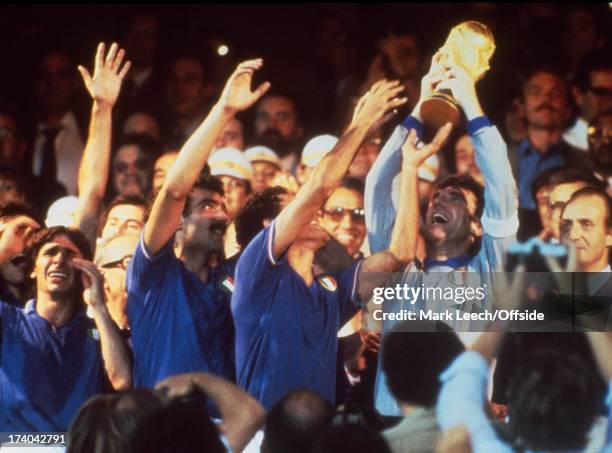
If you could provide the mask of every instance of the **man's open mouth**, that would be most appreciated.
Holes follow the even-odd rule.
[[[15,267],[19,267],[23,266],[27,264],[27,258],[25,254],[21,253],[14,256],[10,259],[10,263]]]
[[[449,222],[449,219],[444,215],[440,213],[434,213],[432,217],[432,223],[435,224],[445,224]]]
[[[213,233],[218,233],[216,234],[224,235],[227,229],[227,223],[223,221],[213,221],[210,226],[209,231]]]

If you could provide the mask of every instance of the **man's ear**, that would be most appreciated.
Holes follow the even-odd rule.
[[[612,248],[612,228],[609,228],[606,235],[606,247],[608,248]]]

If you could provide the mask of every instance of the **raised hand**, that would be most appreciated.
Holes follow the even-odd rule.
[[[299,184],[295,178],[290,172],[284,170],[278,172],[273,181],[271,185],[272,187],[277,186],[285,188],[292,196],[298,192],[299,188]]]
[[[438,51],[432,58],[432,61],[429,72],[422,78],[421,83],[421,88],[420,99],[422,100],[432,96],[438,85],[443,79],[443,70],[442,63],[443,57],[442,53]]]
[[[112,44],[105,59],[105,43],[99,43],[95,57],[93,77],[85,67],[79,65],[78,69],[84,81],[86,87],[93,100],[100,104],[108,105],[112,107],[115,103],[118,97],[123,79],[129,70],[131,64],[128,60],[121,66],[125,53],[124,49],[120,49],[116,43]]]
[[[406,103],[408,99],[405,97],[396,97],[404,90],[404,86],[398,81],[388,81],[384,79],[375,83],[368,92],[363,95],[358,102],[353,113],[352,125],[369,124],[368,136],[374,133],[383,124],[394,116],[397,108]]]
[[[260,99],[268,90],[271,86],[269,82],[265,82],[260,85],[252,92],[251,85],[254,72],[263,66],[263,59],[255,59],[243,62],[239,64],[234,72],[227,81],[220,98],[220,105],[227,111],[233,113],[247,109]]]
[[[89,306],[95,309],[104,305],[104,278],[94,263],[80,258],[72,258],[72,266],[76,269],[82,271],[81,276],[84,289],[83,296],[85,303]]]
[[[417,169],[432,155],[438,152],[442,146],[446,143],[452,129],[452,123],[447,123],[439,129],[431,143],[424,146],[419,149],[416,148],[416,142],[417,140],[416,131],[412,129],[402,147],[402,165],[404,168],[409,167]]]
[[[444,71],[444,79],[437,85],[436,89],[440,90],[445,89],[450,90],[453,96],[464,110],[468,119],[483,114],[479,104],[475,88],[475,82],[467,72],[461,67],[449,61],[445,64]]]

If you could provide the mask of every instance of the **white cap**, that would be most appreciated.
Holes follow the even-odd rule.
[[[253,173],[252,166],[249,160],[242,151],[236,148],[227,147],[216,150],[209,159],[208,162],[212,175],[217,176],[230,176],[239,179],[251,181]]]
[[[74,218],[78,205],[78,198],[75,196],[65,196],[52,203],[47,212],[45,223],[47,227],[62,226],[70,227],[73,226]]]
[[[276,166],[280,168],[281,165],[280,160],[276,153],[271,149],[264,146],[256,146],[248,148],[244,152],[245,156],[248,158],[251,163],[256,162],[266,162]]]
[[[301,158],[301,163],[308,167],[316,167],[325,155],[329,153],[334,147],[338,141],[338,138],[334,136],[325,134],[317,136],[308,141],[303,150]]]

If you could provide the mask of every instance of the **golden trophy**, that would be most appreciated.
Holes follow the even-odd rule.
[[[480,22],[468,21],[455,26],[451,31],[445,43],[439,51],[441,55],[439,63],[443,68],[450,62],[462,67],[475,81],[480,80],[489,69],[489,62],[495,50],[494,38],[489,28]],[[441,90],[436,92],[422,103],[420,113],[424,124],[431,130],[436,131],[446,123],[451,122],[455,128],[460,120],[460,111],[459,106],[449,90]]]

